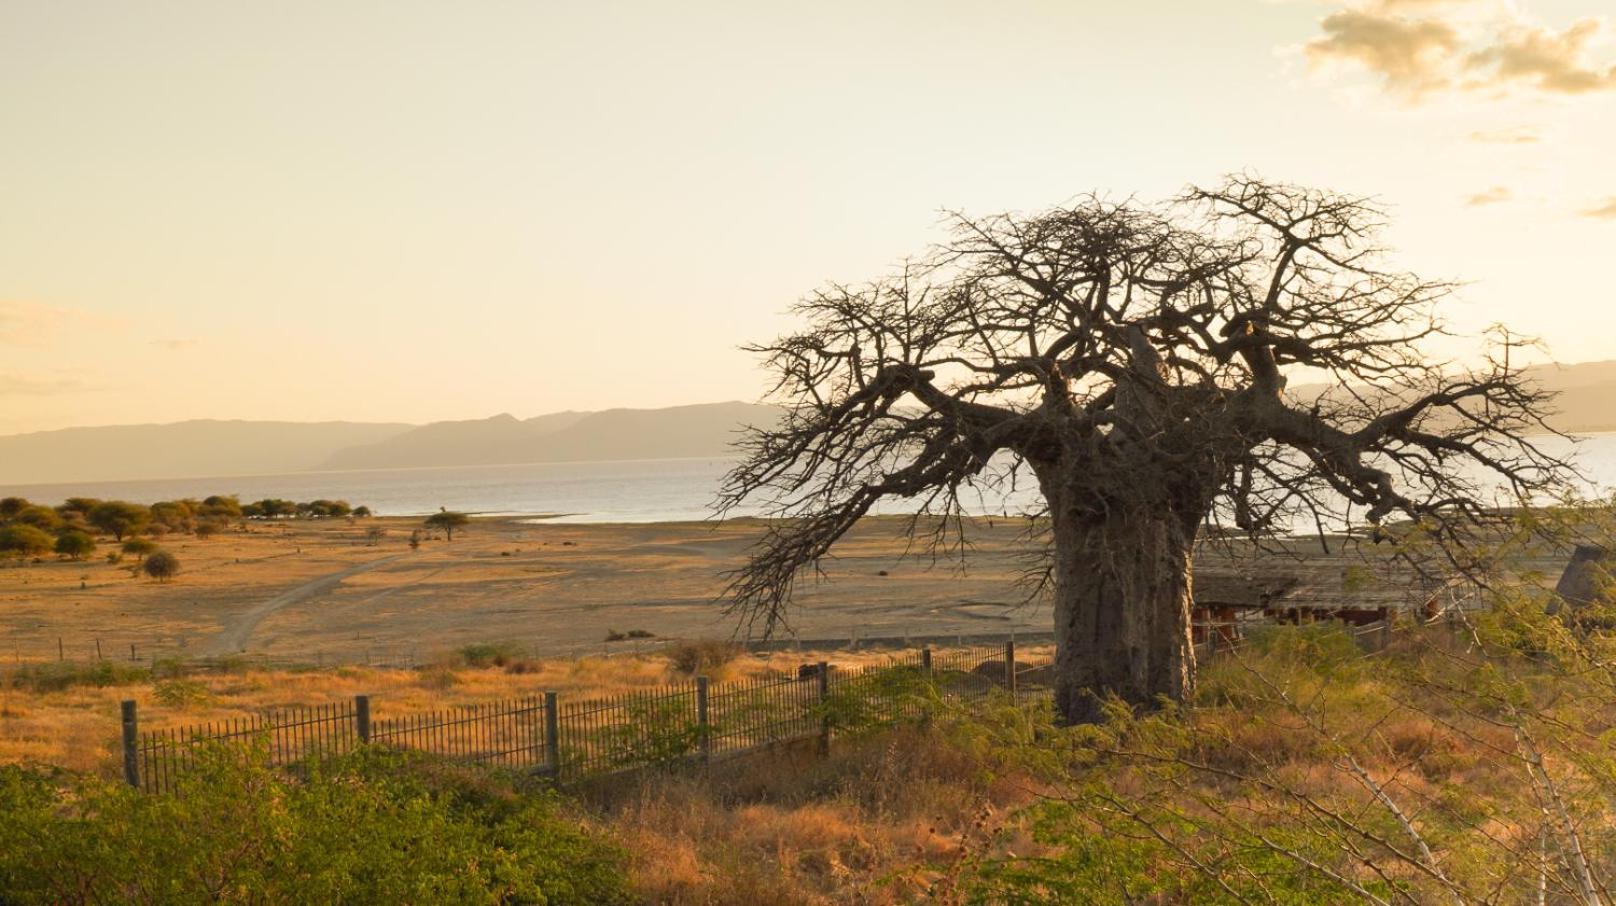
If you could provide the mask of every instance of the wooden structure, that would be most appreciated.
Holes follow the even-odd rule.
[[[1355,627],[1396,620],[1399,615],[1416,613],[1428,620],[1440,614],[1447,584],[1418,575],[1415,571],[1386,559],[1361,556],[1354,552],[1299,549],[1260,553],[1207,548],[1196,552],[1193,580],[1192,631],[1194,642],[1232,642],[1240,637],[1243,623],[1260,622],[1293,624],[1335,620]]]

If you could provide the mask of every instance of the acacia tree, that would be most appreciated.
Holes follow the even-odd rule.
[[[469,524],[470,520],[468,514],[452,511],[440,510],[440,512],[433,514],[426,519],[424,523],[427,527],[444,531],[447,540],[452,541],[454,531]]]
[[[1222,522],[1260,539],[1284,533],[1305,513],[1327,525],[1412,519],[1462,565],[1466,532],[1494,515],[1485,488],[1497,482],[1522,500],[1557,485],[1566,466],[1527,439],[1547,430],[1538,414],[1548,399],[1509,363],[1509,341],[1479,369],[1446,368],[1424,355],[1421,342],[1444,331],[1434,308],[1454,287],[1388,268],[1375,240],[1384,216],[1371,200],[1235,177],[1157,206],[1089,198],[1034,216],[952,217],[951,238],[892,277],[859,286],[831,285],[797,304],[807,328],[754,349],[778,377],[771,396],[787,410],[780,424],[748,434],[745,460],[727,476],[719,511],[750,501],[777,518],[730,585],[732,610],[771,632],[785,616],[796,579],[828,555],[834,543],[883,498],[905,498],[911,510],[946,517],[907,523],[932,546],[965,550],[962,495],[1031,475],[1043,502],[1032,509],[1046,541],[1043,577],[1054,606],[1057,708],[1068,721],[1093,720],[1107,695],[1140,705],[1191,694],[1197,668],[1191,639],[1192,549],[1206,525]],[[1335,388],[1303,399],[1287,393],[1287,374],[1301,368]]]

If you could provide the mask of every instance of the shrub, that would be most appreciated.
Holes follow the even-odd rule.
[[[111,661],[99,661],[87,664],[60,662],[24,665],[8,671],[4,685],[37,693],[60,691],[77,686],[111,687],[138,684],[150,680],[151,673],[147,668]]]
[[[147,539],[133,538],[122,543],[121,548],[123,553],[135,556],[139,560],[143,560],[147,556],[159,549],[157,544]]]
[[[180,569],[180,563],[177,557],[166,551],[159,550],[146,557],[142,568],[147,575],[161,582],[166,582],[179,573]]]
[[[153,688],[154,698],[161,704],[171,707],[182,707],[193,704],[200,704],[208,701],[211,697],[208,687],[199,681],[177,677],[157,682]]]
[[[95,542],[89,535],[78,531],[68,531],[58,536],[54,548],[56,553],[76,561],[85,559],[95,550]]]
[[[520,646],[510,643],[480,643],[463,647],[458,651],[459,658],[465,665],[476,668],[497,667],[506,667],[509,663],[524,658],[524,653]]]
[[[90,524],[101,531],[114,536],[115,540],[122,541],[125,536],[133,534],[152,521],[152,512],[150,508],[133,503],[122,501],[106,501],[95,505],[88,513],[86,517]]]
[[[719,640],[697,640],[682,642],[669,647],[666,652],[670,662],[676,670],[691,675],[711,673],[725,666],[742,652],[742,647],[735,642]]]
[[[13,517],[11,521],[37,528],[48,532],[57,530],[64,524],[64,520],[52,509],[41,506],[28,506]]]
[[[0,551],[24,557],[35,556],[53,551],[55,543],[49,534],[33,526],[22,524],[13,524],[0,527]]]
[[[553,794],[524,789],[488,773],[382,752],[366,752],[309,769],[301,781],[241,763],[217,750],[205,755],[176,796],[148,796],[109,782],[13,767],[0,767],[0,886],[8,903],[103,902],[490,902],[571,904],[628,902],[621,852],[564,815]]]

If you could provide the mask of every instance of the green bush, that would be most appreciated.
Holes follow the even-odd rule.
[[[155,542],[145,539],[136,538],[125,541],[121,546],[122,553],[132,555],[142,560],[147,556],[159,550],[158,546]]]
[[[158,703],[170,707],[182,707],[193,704],[200,704],[208,701],[211,697],[208,687],[202,682],[181,677],[159,680],[153,685],[153,695]]]
[[[166,551],[159,550],[147,556],[142,566],[143,571],[149,576],[161,582],[167,581],[180,572],[180,563],[177,557]]]
[[[84,560],[95,550],[95,542],[88,534],[77,531],[67,531],[60,535],[56,540],[54,547],[56,553],[70,558],[74,560]]]
[[[467,666],[475,668],[504,667],[513,662],[524,659],[526,655],[521,647],[512,643],[480,643],[465,646],[458,651],[458,659]]]
[[[76,686],[88,686],[105,687],[131,685],[145,682],[151,678],[151,671],[143,667],[106,660],[87,664],[70,662],[54,662],[25,665],[7,671],[4,677],[4,684],[14,688],[38,692],[59,691]]]
[[[35,556],[50,552],[56,543],[48,533],[32,526],[23,524],[14,524],[0,527],[0,551],[18,556]]]
[[[146,795],[114,783],[10,766],[0,767],[0,890],[6,903],[116,902],[139,903],[263,902],[611,904],[629,901],[621,853],[566,816],[552,793],[524,789],[486,772],[380,751],[364,752],[308,771],[301,780],[239,763],[239,756],[216,751],[206,755],[174,795]]]

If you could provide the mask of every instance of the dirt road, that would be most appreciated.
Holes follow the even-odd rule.
[[[407,555],[400,554],[371,561],[314,579],[255,605],[226,624],[218,634],[207,642],[203,650],[204,656],[220,656],[238,653],[245,650],[247,642],[258,625],[267,617],[285,607],[293,605],[331,590],[349,577],[381,567],[402,559]]]

